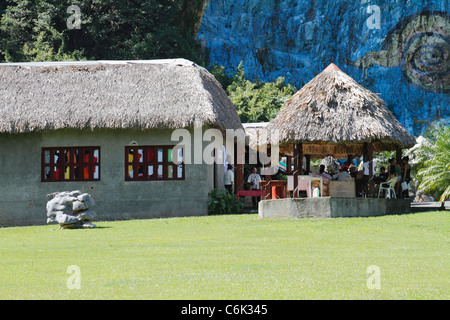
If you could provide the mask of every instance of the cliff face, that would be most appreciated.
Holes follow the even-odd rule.
[[[450,118],[450,9],[448,0],[342,0],[336,1],[320,0],[210,0],[204,13],[198,36],[209,51],[211,62],[225,66],[230,72],[242,61],[248,76],[271,82],[280,76],[300,88],[332,62],[364,86],[380,95],[404,126],[411,132],[417,134],[424,124],[435,118]]]

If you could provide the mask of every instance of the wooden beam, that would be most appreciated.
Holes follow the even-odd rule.
[[[309,174],[311,170],[311,155],[305,155],[306,161],[306,173],[304,174]]]
[[[368,160],[368,143],[364,142],[363,145],[363,162],[367,162]]]
[[[297,198],[298,196],[298,189],[297,191],[298,183],[298,148],[299,148],[298,144],[294,144],[293,157],[292,159],[293,163],[293,186],[294,190],[293,194],[293,198]]]
[[[235,185],[234,190],[236,194],[238,192],[236,191],[244,190],[244,172],[245,154],[238,154],[237,145],[236,141],[234,144],[235,156],[235,163],[234,167],[235,177]]]
[[[298,153],[299,154],[298,158],[299,164],[299,174],[304,174],[302,173],[303,167],[303,144],[301,143],[298,144],[299,148]]]
[[[292,156],[287,155],[286,158],[286,173],[287,175],[291,175],[292,173]]]
[[[396,149],[396,160],[397,164],[401,165],[402,163],[402,148],[399,146],[397,146]]]
[[[373,143],[369,143],[368,146],[368,154],[367,154],[369,169],[369,181],[373,176],[374,175],[373,168],[373,154],[374,148]]]

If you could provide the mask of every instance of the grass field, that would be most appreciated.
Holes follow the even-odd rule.
[[[260,219],[254,214],[105,222],[96,222],[99,228],[79,230],[58,230],[58,225],[8,228],[0,228],[0,299],[268,299],[449,299],[450,227],[450,214],[446,211],[366,218],[310,219],[295,220],[287,219]],[[79,289],[73,289],[74,279],[79,275]],[[69,273],[75,265],[80,273]]]

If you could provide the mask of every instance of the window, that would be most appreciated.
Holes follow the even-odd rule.
[[[42,166],[41,181],[46,182],[71,181],[96,181],[100,180],[100,147],[55,147],[51,148],[42,148]]]
[[[125,180],[130,181],[147,181],[170,180],[184,180],[183,149],[172,146],[127,146],[125,149]]]

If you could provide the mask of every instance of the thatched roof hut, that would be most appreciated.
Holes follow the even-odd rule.
[[[364,143],[371,143],[375,152],[412,147],[415,143],[415,139],[398,121],[393,113],[385,107],[385,102],[377,95],[359,84],[335,65],[331,64],[287,101],[276,117],[267,125],[268,135],[272,140],[276,131],[279,135],[280,146],[291,147],[295,143],[302,143],[304,154],[323,156],[327,154],[341,155],[354,154],[363,154]]]
[[[165,128],[173,129],[191,127],[195,124],[205,125],[222,129],[243,129],[234,107],[219,83],[207,70],[189,61],[182,59],[173,60],[127,61],[94,61],[23,63],[0,64],[0,133],[18,133],[67,128],[74,129],[142,129]]]

